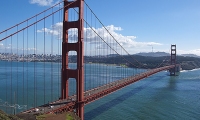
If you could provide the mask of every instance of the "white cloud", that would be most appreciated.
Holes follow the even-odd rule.
[[[62,29],[63,25],[62,22],[60,22],[56,23],[55,25],[53,25],[49,28],[42,28],[41,30],[37,30],[37,32],[40,32],[38,33],[43,32],[44,32],[48,34],[53,35],[58,37],[58,39],[62,39]]]
[[[106,49],[110,48],[101,40],[103,39],[107,44],[112,46],[114,50],[120,47],[121,46],[117,45],[115,40],[128,51],[132,51],[132,53],[136,49],[145,49],[145,47],[149,48],[149,46],[158,46],[162,45],[161,43],[153,42],[140,42],[136,41],[136,36],[125,36],[117,32],[119,32],[123,30],[121,27],[116,27],[113,25],[108,25],[110,26],[106,26],[106,30],[104,27],[98,28],[84,28],[84,41],[91,45],[96,46],[93,48],[100,49]],[[49,28],[42,28],[41,30],[37,30],[37,32],[45,32],[50,35],[51,35],[60,36],[57,38],[62,39],[62,26],[63,28],[62,22],[59,22]],[[69,41],[77,41],[77,31],[78,33],[77,29],[76,29],[72,28],[74,29],[69,29],[68,35],[69,37]],[[108,29],[109,33],[107,31]]]
[[[41,6],[51,6],[57,2],[54,2],[54,0],[30,0],[30,3],[33,4],[37,4]]]
[[[154,45],[152,46],[162,45],[161,43],[151,42],[139,42],[135,40],[136,38],[136,36],[125,36],[121,34],[118,33],[118,31],[122,31],[123,29],[120,27],[116,27],[113,25],[109,25],[111,26],[106,26],[106,29],[111,33],[109,34],[103,27],[101,28],[93,28],[93,30],[92,29],[88,28],[86,28],[84,29],[86,38],[85,39],[86,42],[91,42],[89,43],[95,44],[96,41],[98,45],[100,39],[98,37],[93,31],[94,29],[98,35],[102,37],[102,39],[103,39],[110,45],[112,45],[116,43],[115,41],[116,39],[118,43],[122,46],[127,49],[136,48],[146,47],[150,46]],[[106,48],[105,45],[102,45],[103,48]],[[99,45],[98,47],[100,47]]]

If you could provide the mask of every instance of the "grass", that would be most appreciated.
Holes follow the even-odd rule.
[[[80,118],[73,113],[71,112],[64,112],[66,113],[59,114],[55,115],[57,114],[44,114],[36,116],[36,119],[39,120],[55,120],[53,119],[58,120],[80,120]]]
[[[4,112],[0,110],[0,120],[21,120],[21,119],[14,115],[9,115]]]
[[[36,120],[34,119],[39,120],[80,120],[80,119],[75,113],[71,112],[67,112],[60,114],[56,114],[58,115],[54,114],[41,114],[36,116],[34,115],[26,114],[22,114],[19,116],[18,117],[14,115],[9,115],[4,112],[0,110],[0,120],[23,120],[30,119],[30,116],[33,117],[31,120],[33,119]],[[19,119],[22,117],[24,119]]]
[[[66,119],[67,120],[74,120],[74,118],[68,113],[67,112]]]
[[[46,118],[50,118],[56,115],[53,114],[44,114],[36,116],[36,120],[45,120]]]

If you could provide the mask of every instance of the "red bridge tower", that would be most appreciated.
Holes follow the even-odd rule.
[[[68,82],[69,78],[75,78],[76,80],[76,97],[77,95],[76,102],[76,107],[77,107],[76,111],[78,116],[82,119],[84,118],[84,74],[83,72],[84,66],[83,62],[84,60],[83,56],[84,52],[84,41],[83,43],[84,34],[83,23],[84,25],[83,14],[83,4],[84,0],[80,0],[72,1],[64,0],[64,13],[63,28],[63,32],[62,51],[62,72],[61,91],[61,99],[67,99],[69,95],[69,91]],[[75,51],[77,54],[77,69],[70,69],[68,66],[69,55],[69,51]],[[68,39],[68,32],[70,28],[77,28],[78,30],[78,39],[76,43],[70,43]],[[76,8],[74,7],[78,8],[78,12],[79,16],[77,21],[68,21],[68,17],[69,9],[72,8]]]
[[[170,71],[170,76],[175,76],[176,74],[175,75],[176,71],[176,45],[171,45],[171,65],[174,65],[174,68],[171,68]]]

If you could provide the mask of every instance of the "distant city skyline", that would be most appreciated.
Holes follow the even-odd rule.
[[[138,1],[128,0],[121,2],[116,2],[104,0],[99,1],[89,0],[85,0],[87,3],[102,22],[105,26],[120,44],[131,54],[143,52],[152,52],[152,46],[154,52],[163,52],[170,53],[170,48],[171,44],[177,44],[177,54],[195,54],[200,56],[200,35],[199,37],[200,29],[200,0],[171,0],[167,1],[151,0]],[[0,1],[2,6],[0,9],[0,16],[3,16],[0,22],[0,32],[38,13],[59,2],[58,0],[26,0],[18,2],[15,2],[15,4],[10,4],[14,1],[9,0],[5,1]],[[57,54],[61,53],[60,49],[61,45],[57,42],[63,38],[58,36],[62,36],[62,19],[58,19],[55,16],[55,22],[53,23],[46,21],[46,26],[37,26],[37,30],[38,37],[42,36],[44,29],[47,35],[48,35],[46,39],[51,39],[52,34],[56,40],[52,43],[55,44],[53,51],[47,47],[45,49],[46,54]],[[0,42],[0,52],[10,51],[11,52],[19,52],[30,54],[35,52],[39,54],[42,53],[39,51],[44,51],[44,45],[38,40],[37,51],[32,42],[24,44],[25,48],[20,42],[17,49],[15,40],[11,45],[10,40],[6,43],[5,41]],[[95,43],[95,36],[94,38],[89,37],[85,35],[85,44],[89,46]],[[95,29],[99,34],[106,38],[105,34],[100,34],[106,32],[101,26],[96,26]],[[88,26],[85,25],[85,33],[92,34],[91,30],[87,29]],[[75,30],[71,30],[74,32],[70,36],[74,38],[77,35]],[[94,46],[99,49],[105,48],[103,44],[98,46]],[[95,47],[89,47],[84,51],[89,51]],[[29,34],[33,33],[33,30],[29,30]],[[25,37],[31,41],[33,36],[29,38]],[[0,39],[6,35],[0,35]],[[19,35],[22,36],[22,33]]]

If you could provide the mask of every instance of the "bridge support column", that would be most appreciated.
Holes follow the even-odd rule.
[[[83,4],[84,0],[80,0],[72,1],[64,0],[64,13],[63,28],[63,32],[62,51],[62,69],[61,94],[61,99],[67,99],[69,95],[68,79],[71,78],[75,78],[76,80],[76,97],[77,95],[76,104],[77,109],[76,111],[78,116],[83,120],[84,118],[84,70],[84,41],[83,43],[84,35],[84,31],[83,27],[84,22],[83,17]],[[68,67],[69,55],[68,56],[69,51],[76,51],[77,53],[77,69],[73,70]],[[78,30],[78,41],[75,43],[70,43],[68,39],[68,30],[71,28],[77,28]],[[70,8],[75,8],[75,7],[79,9],[79,17],[77,21],[68,21],[68,13]]]
[[[176,72],[176,45],[171,45],[171,65],[174,65],[174,68],[171,68],[170,71],[170,76],[175,76]]]

